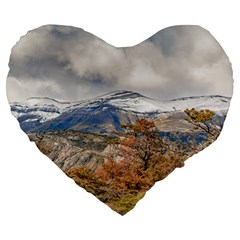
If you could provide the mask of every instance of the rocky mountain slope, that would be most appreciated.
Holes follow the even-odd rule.
[[[46,133],[28,134],[29,140],[35,142],[40,151],[46,155],[60,168],[65,172],[71,167],[75,165],[85,165],[89,167],[94,170],[103,162],[109,152],[108,147],[107,149],[109,137],[102,135],[95,134],[89,133],[82,133],[75,131],[70,130],[68,131],[50,131]]]

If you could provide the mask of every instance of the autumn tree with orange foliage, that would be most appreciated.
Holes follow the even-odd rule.
[[[120,152],[120,155],[122,155],[126,158],[130,156],[134,157],[142,162],[142,166],[144,171],[145,171],[158,165],[168,162],[170,157],[175,154],[175,167],[182,167],[183,162],[179,161],[178,155],[171,150],[174,143],[171,143],[165,139],[161,138],[158,133],[157,129],[154,122],[144,119],[139,119],[135,124],[131,124],[123,126],[127,131],[125,138],[121,142],[122,146],[125,146],[125,148],[123,147]]]
[[[184,164],[184,159],[180,157],[180,155],[173,152],[170,147],[171,144],[167,141],[160,138],[154,122],[144,119],[140,119],[134,124],[130,124],[122,126],[126,131],[122,134],[119,133],[119,137],[111,140],[109,143],[113,148],[114,154],[106,159],[104,163],[99,166],[95,171],[89,169],[85,166],[75,166],[68,170],[67,174],[77,183],[88,191],[92,193],[102,201],[108,205],[114,210],[123,215],[134,207],[137,202],[143,197],[147,190],[151,188],[155,183],[155,182],[163,179],[177,167],[182,167]]]

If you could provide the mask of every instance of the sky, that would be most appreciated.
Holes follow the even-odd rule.
[[[18,41],[12,49],[9,64],[10,69],[7,80],[7,94],[9,102],[22,101],[31,97],[48,97],[68,101],[75,101],[92,98],[115,90],[129,90],[140,93],[148,97],[163,100],[191,96],[218,95],[231,96],[233,84],[231,64],[225,52],[213,36],[206,30],[199,26],[174,26],[161,30],[146,40],[131,47],[116,48],[83,29],[68,26],[52,25],[46,25],[30,31]]]

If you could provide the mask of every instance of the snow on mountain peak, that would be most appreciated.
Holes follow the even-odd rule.
[[[24,122],[44,122],[50,120],[59,116],[70,103],[68,102],[61,102],[57,100],[51,98],[45,97],[32,97],[25,100],[25,101],[10,103],[11,107],[12,114],[18,119],[21,118],[25,118]]]
[[[47,97],[33,97],[29,98],[24,101],[17,103],[21,105],[34,106],[47,106],[45,105],[49,106],[52,105],[58,107],[63,107],[61,106],[70,104],[69,102],[65,102],[61,100],[54,99]]]
[[[139,97],[148,98],[138,93],[132,91],[124,90],[116,90],[118,91],[114,91],[97,97],[97,99],[108,100],[120,99],[127,98],[135,98]]]

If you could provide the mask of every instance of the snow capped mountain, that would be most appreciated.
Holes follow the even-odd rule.
[[[15,103],[11,103],[11,109],[12,113],[17,119],[28,116],[28,118],[24,121],[35,121],[44,122],[53,118],[57,117],[62,113],[64,108],[69,105],[69,103],[61,102],[58,101],[50,98],[44,98],[34,97],[26,100],[22,102]]]
[[[81,103],[71,106],[74,107],[84,107],[87,105],[90,107],[97,104],[103,103],[107,103],[111,105],[122,109],[127,111],[131,111],[139,113],[161,112],[182,111],[187,108],[206,109],[206,108],[216,112],[228,109],[229,108],[230,98],[221,96],[216,96],[214,95],[210,96],[188,97],[166,101],[162,101],[149,98],[135,92],[123,90],[119,91],[115,91],[95,98],[87,101],[82,101]]]
[[[21,104],[31,106],[47,106],[51,105],[56,106],[61,108],[64,105],[69,104],[69,102],[65,102],[61,100],[58,100],[46,97],[32,97],[22,102],[19,103]]]
[[[117,130],[122,123],[125,124],[134,121],[140,117],[158,116],[173,112],[183,112],[186,108],[207,109],[214,111],[219,115],[226,114],[230,103],[230,98],[221,96],[211,96],[189,97],[165,101],[155,100],[144,96],[136,92],[121,90],[102,95],[92,99],[79,101],[80,102],[65,102],[49,98],[44,98],[34,97],[22,102],[15,102],[10,104],[12,113],[18,120],[22,129],[27,132],[33,129],[47,130],[56,129],[66,129],[85,130],[94,127],[101,129],[104,126],[114,125]]]

